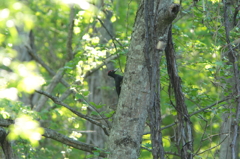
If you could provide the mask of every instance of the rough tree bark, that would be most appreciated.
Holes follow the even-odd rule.
[[[166,0],[159,1],[155,0],[146,0],[141,2],[136,16],[134,28],[132,35],[131,43],[128,55],[127,56],[127,63],[120,97],[115,117],[108,142],[108,148],[110,152],[108,156],[109,159],[116,159],[123,158],[134,159],[138,158],[140,151],[140,147],[142,136],[148,113],[148,108],[154,115],[149,115],[151,132],[154,133],[151,138],[153,146],[153,157],[164,159],[164,150],[163,150],[161,134],[160,130],[153,132],[154,128],[159,129],[161,123],[159,122],[160,112],[157,112],[156,108],[160,109],[159,90],[160,85],[159,82],[159,63],[162,52],[165,48],[165,46],[157,47],[157,43],[166,44],[168,30],[171,23],[176,16],[179,10],[179,5],[173,4],[172,1]],[[154,147],[154,145],[158,145],[158,147]]]

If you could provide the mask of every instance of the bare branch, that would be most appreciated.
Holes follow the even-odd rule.
[[[205,140],[203,139],[206,132],[207,126],[208,126],[208,122],[206,121],[204,122],[206,122],[202,136],[198,147],[199,147],[197,151],[196,152],[197,154],[200,150],[202,145],[202,142]]]
[[[173,123],[161,128],[161,130],[163,130],[173,126],[177,124],[177,122]],[[147,132],[142,135],[145,135],[150,134],[150,132]]]
[[[51,93],[56,86],[62,78],[63,76],[64,69],[59,69],[59,70],[52,79],[51,83],[47,86],[46,91],[46,92]],[[42,108],[45,104],[48,98],[45,96],[41,96],[41,97],[38,101],[36,106],[34,108],[35,111],[41,111]]]
[[[68,137],[51,129],[47,128],[44,128],[44,132],[43,136],[49,138],[53,139],[67,145],[75,148],[81,150],[91,153],[94,153],[92,152],[100,149],[98,148],[97,150],[96,146],[84,143],[85,142],[81,142]],[[100,152],[99,156],[102,157],[106,157],[106,153],[102,152]]]
[[[104,125],[100,123],[101,122],[95,120],[90,117],[79,112],[75,110],[68,105],[59,100],[60,99],[56,97],[49,94],[49,93],[42,91],[36,90],[36,92],[37,92],[44,95],[48,97],[56,104],[62,105],[63,106],[68,109],[73,113],[78,116],[85,119],[94,124],[102,128],[107,136],[108,134],[109,136],[108,129],[105,125]]]
[[[108,118],[106,118],[92,105],[86,100],[83,98],[81,99],[86,103],[87,103],[89,109],[90,107],[91,111],[94,111],[98,113],[98,115],[102,118],[100,119],[96,119],[92,118],[92,119],[97,120],[101,120],[101,119],[105,121],[109,129],[110,127],[111,129],[111,125],[107,119]]]
[[[44,128],[44,133],[41,135],[47,138],[51,138],[52,139],[60,142],[67,145],[75,148],[81,150],[88,152],[93,153],[93,151],[99,150],[99,148],[96,148],[96,146],[88,144],[75,140],[64,135],[53,130],[48,128]],[[12,120],[0,119],[0,126],[7,127],[8,127],[12,124],[14,124],[14,121]],[[100,152],[99,156],[102,157],[106,157],[106,152]]]
[[[113,36],[104,24],[101,19],[97,18],[96,18],[101,24],[107,32],[108,34],[111,38],[115,47],[116,48],[117,48],[115,43],[113,42],[116,41],[124,50],[124,46],[115,38]]]
[[[216,136],[225,135],[223,134],[230,136],[228,135],[229,133],[230,132],[226,132],[224,133],[220,133],[212,135],[209,136],[203,139],[203,141],[210,140],[210,138],[212,138]]]
[[[226,98],[221,100],[214,103],[210,105],[195,112],[189,115],[190,117],[204,111],[205,110],[213,107],[221,103],[230,99],[233,99],[229,97]]]
[[[194,155],[194,156],[199,155],[204,153],[217,147],[221,145],[228,136],[226,136],[219,144],[215,146],[201,152]]]

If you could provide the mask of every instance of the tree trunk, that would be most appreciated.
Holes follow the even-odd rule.
[[[14,152],[12,148],[11,143],[6,139],[7,135],[6,131],[1,127],[0,128],[0,141],[2,149],[4,153],[5,159],[15,159],[16,157],[14,154]]]
[[[231,113],[224,113],[222,116],[222,121],[223,123],[221,125],[221,138],[220,142],[221,141],[225,140],[224,141],[221,145],[220,150],[220,159],[226,159],[231,158],[231,152],[230,150],[231,140],[232,142],[231,137],[232,136],[231,129],[232,117]],[[229,108],[233,106],[231,106],[228,108],[231,109]],[[232,105],[230,103],[228,104]]]
[[[123,158],[132,159],[137,159],[139,156],[142,136],[148,113],[148,109],[154,111],[153,109],[156,105],[160,108],[159,101],[159,79],[160,75],[159,67],[159,63],[162,52],[165,48],[165,46],[157,47],[158,43],[167,43],[167,33],[172,21],[176,16],[179,10],[179,5],[172,4],[172,1],[165,0],[159,1],[154,1],[142,1],[137,13],[129,51],[127,58],[127,63],[121,92],[116,113],[108,142],[108,148],[110,152],[108,159],[115,159]],[[152,136],[152,142],[159,146],[158,148],[154,147],[153,150],[159,153],[153,153],[154,158],[164,158],[164,152],[162,144],[161,131]],[[151,125],[157,128],[162,123],[158,123],[159,125]],[[159,115],[160,115],[160,112],[151,112]],[[153,118],[158,120],[159,116]]]
[[[165,52],[166,52],[166,57],[168,72],[171,83],[172,88],[174,92],[176,103],[175,110],[176,108],[177,114],[178,123],[177,130],[177,134],[176,138],[177,143],[176,145],[178,149],[178,153],[181,154],[181,158],[192,159],[193,157],[193,134],[192,125],[185,101],[184,93],[183,93],[181,85],[181,79],[178,74],[177,66],[174,47],[172,40],[172,27],[170,27],[168,37],[168,41]]]
[[[221,146],[220,151],[220,159],[229,158],[234,159],[238,158],[239,150],[238,146],[239,140],[239,122],[238,122],[240,118],[240,94],[239,67],[238,63],[239,59],[239,52],[236,51],[239,50],[239,44],[236,48],[232,45],[232,41],[230,41],[230,32],[235,26],[239,25],[239,19],[237,22],[237,14],[239,10],[239,6],[237,2],[238,1],[229,0],[225,0],[223,1],[224,5],[224,14],[223,12],[224,23],[226,38],[226,44],[227,42],[226,48],[229,50],[221,55],[226,59],[229,61],[225,64],[227,65],[231,65],[230,69],[228,70],[223,70],[229,72],[229,74],[232,74],[232,78],[228,79],[225,79],[227,84],[229,84],[230,85],[226,87],[226,92],[231,92],[232,95],[235,99],[235,104],[229,103],[228,107],[229,111],[222,115],[223,123],[221,129],[222,133],[221,138],[223,141],[227,136],[227,138],[223,143]]]

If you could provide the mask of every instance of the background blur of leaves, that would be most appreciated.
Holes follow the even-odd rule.
[[[105,1],[106,4],[102,10],[98,10],[94,5],[98,0],[86,1],[80,0],[79,5],[75,11],[76,15],[72,45],[75,56],[73,60],[67,63],[67,42],[70,6],[61,0],[40,0],[42,1],[28,0],[21,1],[13,0],[0,0],[0,103],[0,114],[1,118],[10,119],[17,119],[18,123],[8,129],[12,130],[9,139],[14,139],[16,143],[15,148],[22,154],[21,158],[51,158],[51,156],[59,157],[78,158],[84,157],[84,152],[79,151],[55,141],[41,138],[40,136],[43,132],[37,121],[44,121],[45,126],[53,129],[65,134],[71,134],[71,137],[80,141],[85,141],[85,120],[78,118],[65,108],[56,105],[48,99],[47,106],[57,108],[50,111],[44,111],[37,113],[32,111],[29,105],[25,104],[22,100],[24,96],[34,93],[34,90],[43,88],[49,83],[52,78],[45,69],[33,60],[29,61],[19,61],[17,52],[14,50],[14,46],[20,44],[25,43],[25,37],[18,34],[16,26],[20,26],[26,31],[33,30],[35,38],[35,44],[38,56],[56,72],[59,68],[64,68],[66,73],[64,77],[81,96],[86,97],[89,93],[87,87],[87,82],[83,80],[83,76],[88,70],[101,63],[106,57],[106,52],[113,54],[118,54],[119,58],[113,61],[116,68],[124,68],[126,61],[126,52],[120,47],[117,53],[111,40],[106,45],[100,45],[98,35],[93,29],[102,26],[96,18],[104,19],[102,11],[107,10],[113,13],[112,21],[114,25],[116,37],[123,45],[126,49],[129,44],[135,16],[138,6],[139,0],[128,1],[126,0],[122,1],[118,0],[112,3],[108,0]],[[192,10],[186,10],[192,5],[192,1],[188,0],[182,2],[182,14],[185,15],[173,25],[173,39],[177,54],[179,73],[182,79],[184,92],[186,96],[187,100],[188,109],[190,113],[209,105],[228,93],[223,94],[222,87],[217,83],[223,83],[219,77],[224,77],[229,78],[230,75],[223,71],[231,66],[224,66],[221,57],[221,50],[225,42],[225,33],[222,24],[222,2],[217,0],[203,1],[190,9]],[[207,129],[206,136],[219,133],[221,118],[220,114],[226,110],[220,105],[212,109],[201,113],[192,119],[194,123],[195,142],[196,148],[203,132],[205,124],[200,119],[205,118],[213,128]],[[166,62],[164,57],[161,62],[161,99],[163,119],[163,127],[174,122],[176,113],[171,104],[168,91],[169,83],[166,67]],[[164,147],[166,151],[174,150],[174,146],[171,142],[173,134],[172,127],[163,131],[164,143]],[[71,106],[86,113],[86,105],[74,102],[78,97],[69,96],[65,101]],[[220,137],[216,137],[203,143],[203,149],[212,146],[217,145]],[[65,87],[59,83],[52,94],[57,96],[65,91]],[[239,28],[231,32],[231,39],[237,39],[240,35]],[[149,136],[145,134],[143,144],[146,148],[150,144]],[[151,157],[150,153],[142,149],[141,157],[145,159]],[[81,82],[80,86],[74,83],[77,80]],[[212,149],[213,154],[217,149]],[[171,101],[175,100],[172,96]],[[204,153],[201,157],[205,158]]]

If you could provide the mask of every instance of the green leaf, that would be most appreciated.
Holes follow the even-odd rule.
[[[99,113],[95,111],[93,111],[92,110],[91,115],[98,115]]]
[[[84,98],[81,94],[77,94],[75,95],[76,99],[84,99]]]
[[[116,111],[112,111],[108,113],[103,114],[107,117],[111,117],[115,112]]]
[[[146,143],[142,145],[147,148],[151,148],[152,146],[153,145],[149,143]]]
[[[101,154],[98,152],[94,152],[95,157],[96,156],[99,156]]]

